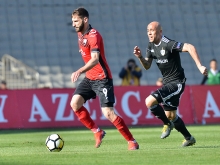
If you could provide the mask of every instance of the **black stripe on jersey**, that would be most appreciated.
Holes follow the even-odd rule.
[[[173,49],[177,50],[182,51],[183,46],[184,44],[180,42],[175,42],[172,47],[171,52],[172,54],[172,50],[175,50]]]
[[[171,54],[174,47],[177,42],[175,42],[172,47],[171,50]]]
[[[101,53],[100,55],[99,62],[102,67],[102,69],[103,69],[107,79],[108,78],[109,78],[108,72],[104,64],[104,62],[102,58]]]
[[[163,36],[161,40],[166,43],[169,43],[170,39],[166,38],[168,37]]]
[[[98,48],[94,48],[90,51],[93,52],[99,52],[100,54],[100,50]]]

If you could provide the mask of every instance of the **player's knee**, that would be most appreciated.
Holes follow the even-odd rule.
[[[149,96],[145,99],[145,103],[148,109],[149,108],[150,109],[154,104],[155,106],[155,101],[153,97],[151,95]]]
[[[79,104],[76,100],[72,99],[70,103],[70,105],[73,111],[76,111],[78,110],[83,106]]]
[[[170,113],[166,113],[167,118],[171,121],[175,120],[176,118],[176,113],[172,112],[168,112]]]
[[[169,115],[169,116],[166,117],[171,121],[173,120],[173,117]]]
[[[72,99],[70,103],[70,105],[73,110],[73,111],[77,111],[79,109],[76,102]]]
[[[85,101],[82,96],[78,95],[74,95],[71,100],[70,105],[74,112],[75,111],[76,111],[80,109],[83,105],[83,104]]]
[[[169,118],[169,120],[174,121],[179,117],[175,114],[173,115]]]
[[[112,114],[108,111],[103,113],[106,118],[109,119],[110,119],[111,115]]]
[[[109,108],[104,108],[102,111],[104,116],[109,120],[112,122],[113,122],[116,117],[115,112],[114,114],[114,110],[112,110]]]
[[[152,107],[151,106],[150,102],[148,98],[148,96],[145,100],[145,103],[147,107],[148,108]]]

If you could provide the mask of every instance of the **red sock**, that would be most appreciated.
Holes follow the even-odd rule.
[[[93,132],[95,133],[99,131],[99,128],[98,127],[91,118],[89,113],[85,107],[83,105],[80,109],[75,112],[76,116],[78,117],[81,122],[82,123],[89,129]]]
[[[128,141],[134,141],[135,139],[134,140],[133,136],[124,122],[124,121],[121,117],[117,116],[117,117],[113,123],[118,130],[124,138]]]

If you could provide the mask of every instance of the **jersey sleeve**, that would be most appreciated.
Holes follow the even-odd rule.
[[[100,39],[101,39],[97,32],[95,31],[97,30],[92,29],[89,34],[88,39],[88,40],[90,47],[90,51],[93,52],[100,52],[100,42],[101,44]]]
[[[151,49],[152,51],[151,46],[149,42],[147,49],[146,47],[146,58],[153,58],[152,55],[151,51]]]
[[[168,44],[168,49],[172,52],[176,51],[177,52],[182,52],[182,50],[184,43],[178,42],[174,40],[171,40]]]

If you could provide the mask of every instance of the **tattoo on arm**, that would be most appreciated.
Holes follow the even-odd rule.
[[[139,59],[139,60],[142,65],[146,70],[150,68],[152,60],[150,59],[145,59],[142,55]]]

